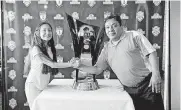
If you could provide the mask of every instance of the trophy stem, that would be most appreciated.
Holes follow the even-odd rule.
[[[78,82],[78,71],[80,70],[76,69],[76,82]]]
[[[97,75],[93,74],[93,81],[96,82],[96,76]]]
[[[59,36],[57,34],[57,44],[59,44]]]

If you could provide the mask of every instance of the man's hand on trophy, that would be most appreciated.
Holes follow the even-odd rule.
[[[78,58],[73,57],[70,61],[71,64],[73,68],[78,68],[80,65],[80,59]]]

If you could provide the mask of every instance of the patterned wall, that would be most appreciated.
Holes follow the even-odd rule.
[[[2,1],[3,5],[2,9],[4,13],[3,14],[3,26],[4,48],[5,72],[2,74],[5,74],[5,80],[6,84],[5,89],[6,94],[5,96],[6,100],[6,104],[7,110],[28,110],[24,89],[24,83],[26,79],[27,75],[23,74],[24,58],[27,54],[29,47],[31,43],[31,39],[36,26],[43,21],[48,21],[53,26],[54,32],[54,38],[56,45],[57,53],[57,57],[62,61],[67,61],[71,59],[74,55],[72,48],[72,41],[66,18],[65,17],[65,12],[80,20],[80,21],[101,27],[104,21],[104,18],[112,13],[120,15],[122,22],[125,27],[125,30],[137,30],[144,34],[150,41],[157,50],[159,58],[160,65],[162,64],[163,38],[164,14],[165,2],[160,0],[156,1],[155,0],[151,1],[137,0],[139,1],[125,1],[127,0],[115,1],[108,0],[102,1],[80,1],[76,0],[68,1],[60,1],[62,0],[50,1],[43,0],[35,1],[25,0],[21,1],[9,0],[5,0],[7,1]],[[68,69],[60,69],[60,73],[58,77],[71,78],[71,73],[74,69],[70,68]],[[100,75],[99,78],[103,78]],[[114,78],[116,77],[112,76]]]

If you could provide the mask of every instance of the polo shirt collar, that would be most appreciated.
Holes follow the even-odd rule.
[[[124,31],[122,38],[121,36],[120,39],[117,41],[112,42],[112,40],[109,41],[109,45],[110,44],[113,46],[117,46],[119,42],[125,38],[126,36]]]

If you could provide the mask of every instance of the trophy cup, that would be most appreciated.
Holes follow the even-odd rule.
[[[88,25],[82,25],[79,30],[78,32],[78,36],[77,40],[78,42],[76,46],[75,44],[73,45],[79,48],[77,50],[73,50],[75,51],[73,52],[78,51],[79,57],[81,61],[82,64],[88,66],[92,66],[94,61],[93,60],[95,56],[94,55],[95,52],[94,49],[96,43],[95,32],[92,26]],[[90,74],[80,70],[76,69],[74,73],[76,72],[76,80],[74,81],[73,88],[77,90],[89,91],[98,89],[99,88],[98,83],[95,77],[95,75],[90,75]],[[88,74],[85,76],[81,76],[82,73],[83,75]]]

